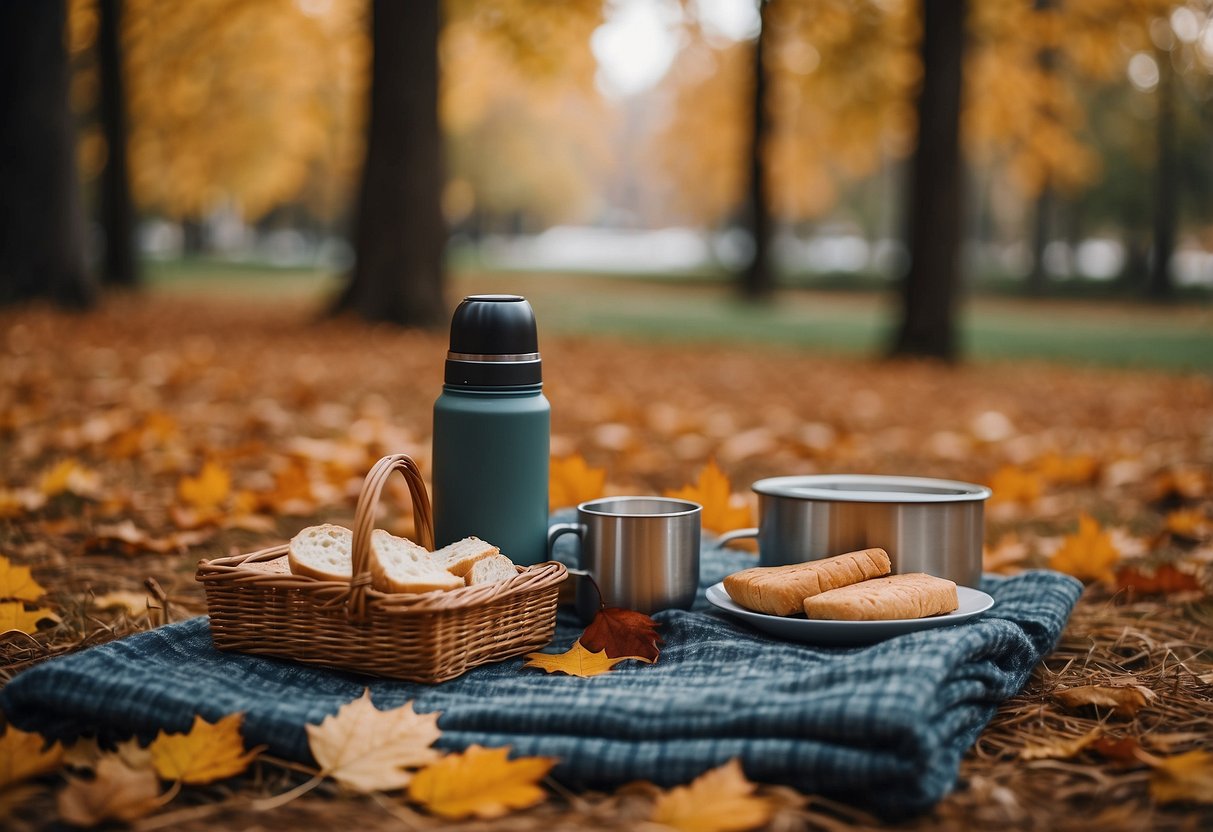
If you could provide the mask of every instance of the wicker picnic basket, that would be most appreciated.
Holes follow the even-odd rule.
[[[357,505],[353,529],[352,578],[347,582],[318,580],[307,576],[259,571],[248,566],[286,556],[287,544],[241,555],[200,561],[195,578],[205,586],[213,642],[218,649],[266,655],[393,678],[432,683],[454,678],[476,666],[509,658],[545,646],[553,636],[559,587],[568,571],[554,561],[524,568],[512,579],[441,592],[417,594],[382,593],[371,588],[369,546],[379,494],[393,472],[400,471],[409,485],[418,544],[434,549],[430,501],[416,464],[408,455],[398,454],[381,458],[365,479]]]

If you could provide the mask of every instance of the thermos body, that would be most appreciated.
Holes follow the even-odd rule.
[[[434,406],[433,473],[435,544],[440,547],[472,535],[492,543],[518,565],[532,565],[546,561],[550,435],[550,405],[540,390],[462,389],[446,386]]]

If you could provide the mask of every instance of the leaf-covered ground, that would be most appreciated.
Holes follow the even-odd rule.
[[[743,504],[752,479],[789,473],[862,472],[938,476],[991,483],[997,494],[987,513],[987,564],[1003,571],[1050,564],[1084,576],[1091,583],[1056,654],[1039,669],[1024,694],[1005,705],[962,764],[960,787],[915,827],[1176,828],[1213,825],[1210,759],[1180,756],[1213,744],[1213,606],[1207,594],[1213,549],[1213,378],[996,363],[958,367],[831,358],[771,347],[649,345],[599,338],[543,337],[547,395],[553,404],[554,456],[582,455],[592,469],[605,469],[607,492],[659,493],[692,484],[714,458]],[[407,452],[428,469],[431,408],[441,383],[445,335],[402,332],[345,321],[316,322],[304,302],[162,298],[112,300],[99,314],[76,316],[36,309],[0,312],[0,555],[31,570],[46,597],[1,603],[0,681],[53,655],[205,611],[192,571],[198,558],[251,550],[283,539],[313,521],[349,522],[362,473],[384,452]],[[393,828],[441,823],[391,798],[344,797],[328,783],[273,812],[258,811],[254,799],[283,792],[307,777],[271,762],[257,762],[249,776],[225,785],[190,788],[141,823],[155,827],[346,825]],[[553,795],[546,803],[499,821],[508,828],[568,827],[631,828],[652,815],[657,793],[639,785],[612,795]],[[775,803],[775,828],[856,828],[875,824],[862,813],[760,786]],[[9,820],[16,828],[38,828],[54,817],[56,778],[38,780]],[[1054,694],[1085,685],[1113,686],[1130,704],[1117,710],[1098,693]],[[407,533],[408,512],[402,508],[385,524]],[[594,478],[573,473],[567,494]]]

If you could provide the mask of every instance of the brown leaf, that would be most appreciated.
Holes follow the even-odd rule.
[[[1213,803],[1213,753],[1203,750],[1195,750],[1186,753],[1161,759],[1154,764],[1150,782],[1150,793],[1155,802],[1163,805],[1176,802]]]
[[[306,725],[310,749],[323,774],[332,777],[344,786],[360,793],[396,789],[407,785],[414,774],[408,770],[433,762],[441,753],[430,746],[442,735],[437,725],[439,713],[417,714],[410,703],[384,712],[373,706],[368,688],[361,697],[341,707],[335,715],[328,716],[319,725]]]
[[[97,764],[92,780],[68,776],[66,785],[59,793],[57,802],[60,818],[67,823],[78,826],[93,826],[107,820],[129,822],[145,816],[156,809],[161,804],[158,780],[154,772],[148,769],[133,770],[115,755],[104,755]]]
[[[1202,587],[1196,575],[1178,569],[1175,565],[1167,563],[1159,566],[1151,572],[1135,567],[1123,567],[1116,572],[1116,588],[1142,594],[1166,594],[1190,591],[1202,591]]]
[[[734,759],[728,763],[701,775],[688,785],[675,788],[659,797],[654,807],[652,820],[682,832],[740,832],[761,826],[770,819],[773,809],[769,800],[753,795],[756,786],[746,778],[738,760]]]
[[[1140,685],[1113,686],[1109,685],[1087,685],[1053,692],[1053,698],[1065,708],[1074,709],[1085,707],[1094,707],[1098,709],[1109,709],[1115,715],[1128,718],[1134,717],[1140,709],[1151,704],[1157,696],[1153,691]]]
[[[569,650],[561,654],[552,654],[536,652],[527,654],[524,667],[541,669],[548,673],[562,673],[573,676],[589,677],[608,672],[617,664],[633,657],[609,658],[604,651],[590,652],[577,640]]]
[[[609,658],[635,658],[654,663],[659,658],[662,640],[656,631],[658,623],[648,616],[634,611],[613,607],[603,607],[578,640],[590,652],[605,652]]]
[[[106,551],[117,550],[132,555],[148,552],[159,554],[166,554],[186,551],[191,547],[199,545],[211,539],[215,534],[215,530],[202,530],[175,532],[158,538],[141,529],[130,519],[126,519],[116,524],[102,525],[95,526],[94,533],[84,544],[85,551]]]
[[[1132,737],[1110,738],[1112,737],[1100,736],[1091,745],[1091,749],[1098,755],[1123,767],[1128,767],[1141,764],[1138,754],[1140,746],[1136,739]]]
[[[1084,749],[1090,746],[1100,738],[1102,731],[1098,726],[1078,737],[1062,737],[1054,738],[1035,744],[1027,746],[1020,751],[1019,758],[1026,761],[1042,759],[1068,759],[1076,755]]]
[[[475,816],[484,819],[500,818],[510,811],[535,805],[546,799],[546,792],[538,785],[557,761],[552,757],[524,757],[508,760],[509,747],[487,749],[473,744],[464,753],[446,755],[418,772],[408,786],[408,797],[432,813],[451,820]]]
[[[92,601],[93,605],[102,610],[121,610],[132,616],[147,615],[149,596],[144,592],[136,592],[124,590],[116,590],[93,598]]]

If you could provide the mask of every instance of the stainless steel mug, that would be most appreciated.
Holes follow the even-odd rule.
[[[759,496],[759,528],[737,530],[722,536],[720,543],[747,537],[758,537],[761,566],[778,566],[813,560],[869,547],[883,547],[890,556],[894,573],[923,572],[955,581],[959,585],[977,587],[982,573],[983,511],[985,500],[991,496],[990,488],[965,482],[927,478],[865,475],[820,475],[771,478],[755,482],[752,487]]]
[[[564,534],[576,534],[581,540],[576,574],[584,572],[591,576],[601,592],[603,603],[648,614],[669,608],[691,608],[698,589],[702,506],[691,501],[660,497],[611,497],[581,503],[577,508],[578,522],[552,525],[548,534],[549,558],[556,540]],[[588,581],[582,580],[577,584],[576,609],[583,620],[590,620],[598,610],[598,595]]]

